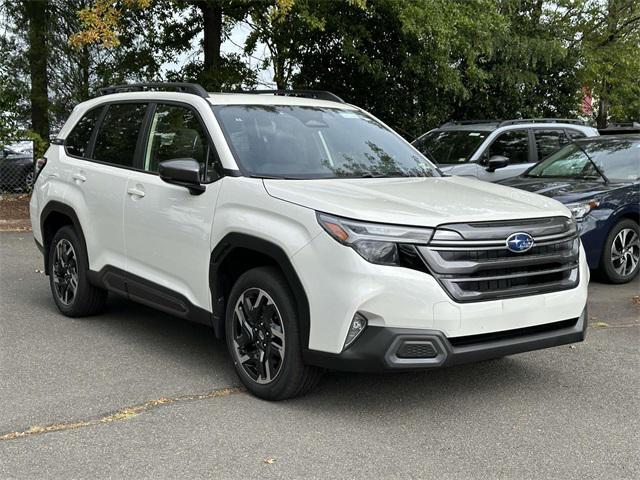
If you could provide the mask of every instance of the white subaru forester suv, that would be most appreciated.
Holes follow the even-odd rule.
[[[325,368],[375,372],[426,369],[492,358],[584,340],[587,320],[586,305],[589,272],[571,213],[560,203],[538,195],[462,177],[446,177],[406,141],[373,116],[327,92],[294,91],[246,94],[211,94],[195,84],[137,84],[104,89],[102,95],[78,105],[47,152],[31,198],[31,218],[36,242],[41,249],[55,304],[65,316],[86,316],[102,311],[108,291],[183,318],[211,325],[226,341],[240,379],[251,393],[274,401],[308,392]]]

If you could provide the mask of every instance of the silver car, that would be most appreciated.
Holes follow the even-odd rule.
[[[600,135],[596,129],[579,120],[563,119],[522,119],[502,121],[465,121],[449,122],[424,134],[414,141],[413,145],[426,156],[437,163],[444,174],[473,177],[492,182],[519,175],[534,164],[555,152],[574,139]]]

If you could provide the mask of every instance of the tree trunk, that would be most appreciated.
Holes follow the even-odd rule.
[[[48,90],[47,60],[48,56],[47,47],[48,19],[47,2],[41,1],[28,1],[24,2],[25,17],[28,23],[28,56],[31,84],[30,98],[31,104],[31,128],[47,142],[49,141],[49,122],[48,111],[49,107]]]
[[[597,128],[602,129],[607,127],[608,123],[608,100],[601,98],[599,102],[598,110],[596,120]]]
[[[86,45],[82,47],[79,60],[81,72],[80,99],[82,101],[89,99],[90,65],[90,56],[89,47]]]
[[[222,63],[221,51],[223,18],[223,12],[219,3],[213,0],[201,1],[198,5],[202,12],[204,23],[204,62],[203,69],[205,73],[211,72],[213,75],[209,75],[209,79],[218,71]]]

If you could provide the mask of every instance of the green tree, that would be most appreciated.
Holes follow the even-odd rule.
[[[595,117],[599,128],[604,128],[607,124],[610,116],[622,120],[640,119],[640,3],[636,0],[585,0],[579,4],[579,8],[575,13],[577,36],[580,40],[579,46],[582,60],[578,74],[583,83],[589,86],[597,102]]]

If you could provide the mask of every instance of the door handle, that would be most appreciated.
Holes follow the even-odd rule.
[[[76,173],[72,175],[73,180],[77,182],[75,183],[84,183],[87,179],[85,176],[79,173]]]
[[[127,193],[132,196],[141,198],[145,196],[145,192],[143,190],[133,187],[129,188],[128,187]]]

